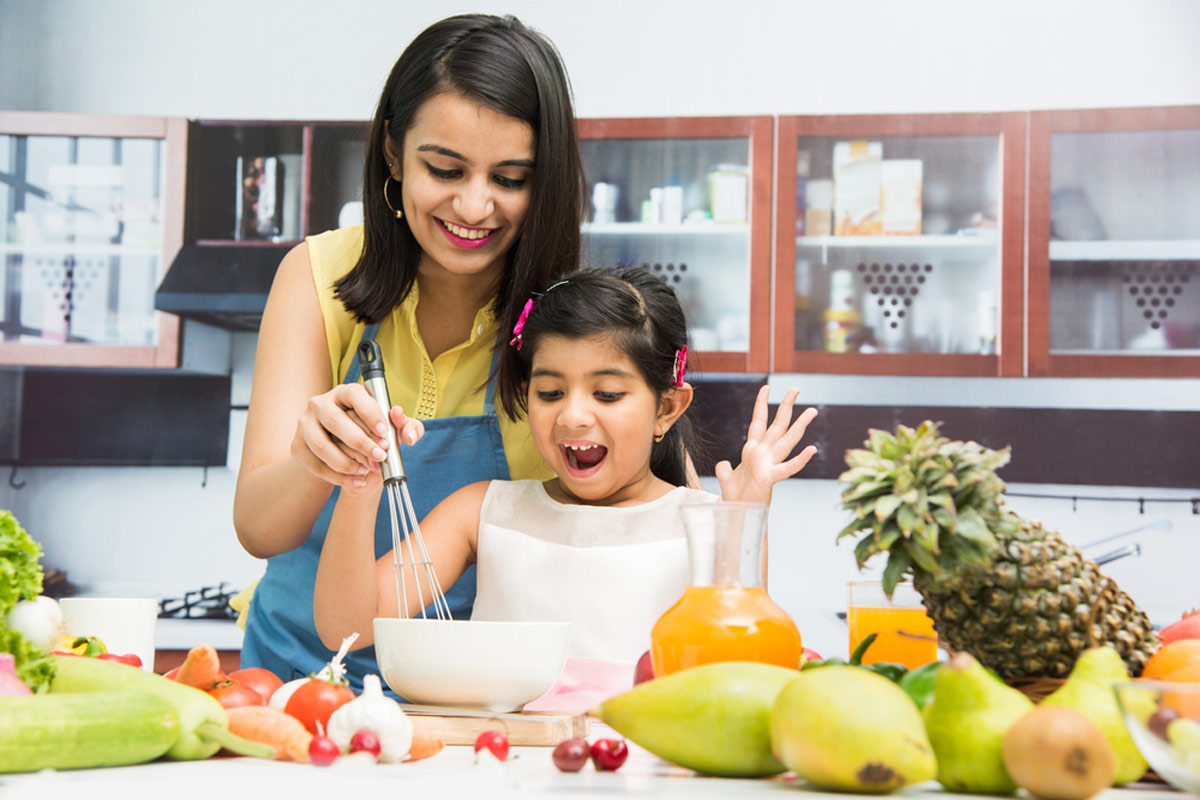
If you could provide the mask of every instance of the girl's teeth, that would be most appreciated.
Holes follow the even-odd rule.
[[[485,238],[492,231],[483,229],[469,229],[458,226],[448,222],[442,222],[451,233],[460,238],[471,240],[475,240]]]

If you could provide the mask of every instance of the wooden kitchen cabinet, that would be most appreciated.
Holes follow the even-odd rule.
[[[4,267],[0,275],[0,363],[41,366],[173,367],[178,364],[178,318],[154,310],[154,290],[183,241],[183,193],[188,131],[187,120],[173,118],[0,111],[0,250]]]
[[[699,373],[765,373],[769,367],[771,289],[770,285],[772,118],[757,117],[603,119],[579,119],[582,154],[591,197],[590,212],[584,226],[584,264],[600,266],[644,265],[675,287],[689,323],[689,369]]]
[[[1019,376],[1024,369],[1024,183],[1026,114],[1020,113],[873,116],[780,116],[775,187],[776,249],[772,372],[977,376]]]
[[[1029,375],[1036,376],[1200,377],[1200,180],[1200,106],[1032,112],[1030,116],[1028,257],[1029,293]]]

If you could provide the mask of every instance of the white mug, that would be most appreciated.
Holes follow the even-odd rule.
[[[159,607],[158,600],[146,598],[70,597],[59,600],[68,636],[95,636],[101,640],[110,654],[136,654],[141,660],[143,670],[153,671],[154,664],[156,623]]]

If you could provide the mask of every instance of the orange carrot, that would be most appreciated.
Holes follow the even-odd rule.
[[[226,709],[229,720],[229,728],[232,733],[250,740],[270,745],[275,748],[277,759],[304,762],[309,762],[309,746],[313,737],[300,721],[280,710],[261,705],[250,705]]]
[[[417,761],[434,755],[444,747],[444,742],[431,730],[418,726],[414,726],[412,741],[406,762]]]
[[[227,677],[221,669],[218,654],[212,646],[207,644],[203,644],[192,647],[180,668],[174,680],[206,691]]]

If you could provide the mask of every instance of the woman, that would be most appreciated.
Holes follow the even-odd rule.
[[[437,22],[414,39],[391,70],[370,129],[364,171],[364,225],[309,237],[281,262],[263,317],[233,518],[240,542],[250,554],[270,560],[251,601],[242,653],[242,666],[264,666],[286,680],[319,670],[330,654],[317,637],[312,619],[312,591],[320,550],[340,485],[360,485],[385,456],[384,415],[358,380],[354,354],[360,341],[375,338],[384,353],[391,400],[408,414],[395,416],[402,442],[421,445],[404,451],[404,463],[418,518],[462,485],[482,480],[550,477],[522,421],[495,412],[493,372],[504,387],[513,384],[494,355],[531,292],[578,265],[581,223],[586,194],[567,76],[553,44],[512,17],[463,15]],[[455,617],[468,617],[474,595],[473,572],[447,592]],[[347,658],[352,684],[377,669],[372,649]],[[392,547],[387,512],[377,516],[376,547],[380,555]]]

